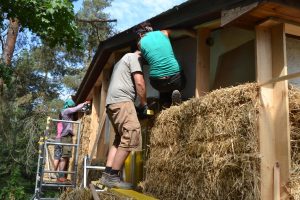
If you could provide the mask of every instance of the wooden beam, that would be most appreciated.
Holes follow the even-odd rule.
[[[292,35],[294,35],[300,37],[300,25],[288,24],[287,22],[285,25],[285,33]]]
[[[277,18],[272,17],[265,20],[261,23],[259,25],[260,27],[264,27],[266,28],[280,24],[284,24],[284,26],[285,30],[284,30],[286,34],[288,34],[300,37],[300,24],[286,20],[278,18]]]
[[[262,85],[260,88],[260,105],[258,125],[259,143],[261,158],[261,185],[260,187],[262,200],[274,199],[274,179],[273,168],[277,161],[281,168],[280,176],[281,196],[285,196],[283,188],[288,182],[290,166],[290,138],[288,108],[288,101],[287,96],[288,90],[287,85],[287,81],[278,82]],[[256,26],[256,59],[257,81],[260,84],[287,74],[286,65],[286,54],[284,24],[274,24],[270,23],[270,27],[266,26],[266,24]]]
[[[211,30],[208,28],[199,28],[197,32],[197,52],[196,73],[196,80],[195,93],[195,97],[199,97],[204,95],[209,91],[209,87],[210,67],[210,48],[208,44],[207,43],[207,38],[209,38]]]
[[[206,28],[211,30],[219,28],[221,25],[221,19],[217,19],[215,20],[203,23],[194,27],[192,27],[196,30],[202,28]]]

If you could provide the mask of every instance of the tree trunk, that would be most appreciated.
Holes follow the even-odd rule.
[[[19,29],[19,20],[16,18],[12,19],[11,17],[10,19],[6,42],[5,45],[3,57],[4,57],[4,61],[6,65],[11,65],[11,63],[15,47],[16,41],[18,35]]]
[[[7,33],[7,36],[3,53],[3,58],[4,64],[8,66],[12,64],[11,63],[15,47],[16,41],[18,35],[19,29],[19,20],[16,18],[12,19],[11,17],[9,20],[9,25]],[[0,98],[3,94],[3,92],[4,82],[3,77],[0,77]]]

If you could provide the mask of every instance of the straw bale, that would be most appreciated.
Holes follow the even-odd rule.
[[[146,164],[146,179],[142,184],[145,192],[162,199],[259,199],[259,159],[256,126],[256,121],[258,110],[258,88],[256,84],[248,84],[235,87],[216,90],[201,98],[195,98],[188,101],[179,106],[174,106],[161,112],[157,118],[150,134],[150,156]]]

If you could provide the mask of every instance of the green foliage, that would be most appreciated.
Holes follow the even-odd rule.
[[[20,51],[9,68],[1,64],[0,69],[0,78],[4,78],[6,83],[10,82],[10,87],[6,87],[0,97],[0,199],[30,199],[25,194],[32,194],[34,190],[36,165],[37,165],[37,142],[45,129],[47,116],[56,117],[63,105],[60,95],[64,94],[66,89],[76,90],[95,51],[100,42],[108,37],[112,29],[107,23],[93,24],[77,24],[73,12],[72,0],[0,0],[0,31],[7,29],[7,18],[14,17],[19,19],[21,26],[38,35],[44,42],[31,46],[32,42],[18,36],[22,46],[28,49]],[[85,5],[77,16],[85,19],[98,18],[109,18],[102,12],[105,7],[109,6],[110,1],[104,0],[84,0]],[[85,44],[79,49],[80,41]],[[83,38],[79,38],[78,29]]]
[[[9,67],[2,63],[0,63],[0,78],[2,78],[5,84],[6,83],[8,86],[10,83],[12,78],[13,70],[11,67]]]
[[[21,200],[25,199],[26,195],[24,189],[24,187],[20,184],[22,184],[20,180],[21,174],[20,169],[17,167],[12,170],[10,175],[6,182],[7,182],[6,186],[1,189],[0,190],[0,198],[2,199],[17,200]]]
[[[81,48],[81,41],[77,27],[75,23],[75,17],[73,11],[73,5],[70,1],[66,0],[0,0],[0,10],[2,26],[0,27],[4,27],[5,23],[4,19],[14,18],[18,18],[22,27],[27,28],[34,33],[41,37],[42,40],[48,42],[50,46],[61,45],[66,45],[67,49],[70,50],[73,48]]]

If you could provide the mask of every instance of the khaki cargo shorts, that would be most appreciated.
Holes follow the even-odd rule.
[[[60,157],[64,158],[68,158],[72,157],[72,146],[68,146],[62,145],[62,156]],[[73,143],[72,139],[72,135],[69,134],[69,135],[61,137],[61,143],[67,143],[71,144]]]
[[[142,139],[141,134],[141,128],[137,115],[135,108],[134,103],[130,101],[126,102],[122,102],[108,105],[107,108],[107,113],[109,118],[113,125],[116,134],[115,137],[113,144],[115,147],[120,148],[126,151],[141,150]]]

